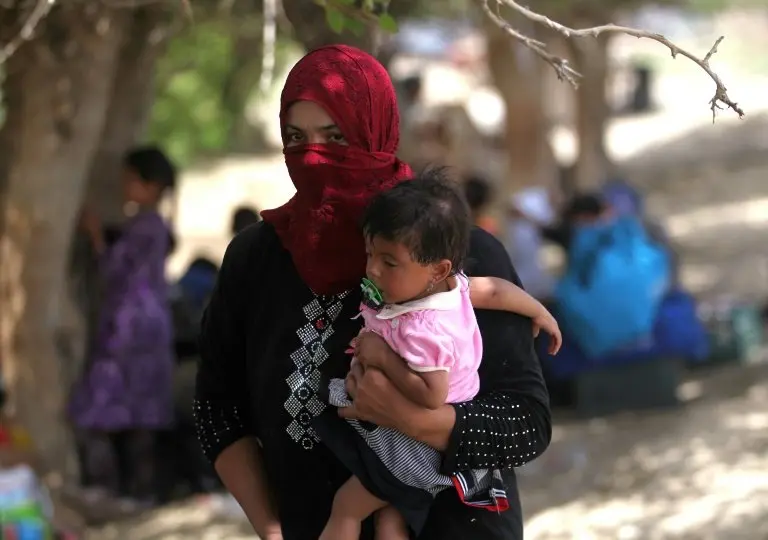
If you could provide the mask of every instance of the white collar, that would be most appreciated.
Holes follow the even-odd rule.
[[[386,304],[376,315],[376,319],[388,320],[411,312],[428,310],[451,311],[457,309],[461,306],[462,299],[461,294],[462,280],[454,277],[455,286],[446,292],[436,293],[423,298],[399,304]]]

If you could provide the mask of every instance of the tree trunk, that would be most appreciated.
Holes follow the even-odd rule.
[[[367,31],[358,36],[346,30],[340,34],[335,33],[328,25],[325,19],[325,9],[311,0],[283,0],[283,9],[286,16],[293,26],[296,39],[302,43],[308,51],[325,45],[336,44],[345,44],[357,47],[370,53],[375,54],[379,44],[379,29],[370,24]]]
[[[6,77],[3,89],[7,114],[6,121],[0,133],[0,155],[4,156],[0,177],[4,188],[0,251],[2,258],[0,277],[0,354],[9,385],[13,409],[21,424],[29,430],[45,467],[71,478],[77,469],[65,415],[65,401],[68,390],[62,383],[62,369],[57,343],[62,314],[70,241],[90,166],[100,140],[120,45],[131,14],[128,10],[110,10],[100,3],[65,3],[53,9],[36,39],[24,45],[6,64]]]
[[[160,5],[149,5],[135,10],[123,43],[116,68],[105,123],[96,155],[91,166],[87,188],[86,202],[92,204],[108,224],[120,221],[123,215],[121,184],[121,163],[124,152],[143,138],[149,123],[154,96],[155,64],[165,47],[165,8]]]
[[[231,67],[222,90],[222,102],[232,120],[232,126],[229,134],[228,149],[237,152],[252,152],[264,146],[263,133],[259,128],[251,124],[246,113],[248,102],[261,77],[263,58],[263,41],[262,32],[260,28],[250,32],[247,29],[235,38],[233,45]]]
[[[552,184],[555,177],[554,156],[548,140],[548,124],[544,101],[544,80],[540,62],[529,50],[512,41],[507,34],[490,22],[486,22],[486,36],[488,65],[492,79],[505,104],[505,145],[508,162],[506,175],[501,187],[501,197],[496,198],[502,206],[506,204],[512,194],[527,187]],[[533,37],[540,39],[534,27],[522,29]]]
[[[596,189],[606,181],[611,171],[611,163],[606,150],[605,136],[610,113],[607,92],[609,69],[609,60],[608,55],[609,35],[602,35],[595,39],[570,40],[569,44],[576,68],[583,76],[575,93],[575,130],[579,149],[573,171],[573,184],[578,191],[587,191]]]
[[[114,76],[109,104],[97,151],[90,168],[85,198],[86,204],[95,209],[107,224],[119,224],[123,218],[123,200],[121,184],[122,159],[126,150],[143,138],[148,126],[154,95],[155,64],[166,43],[166,10],[159,3],[136,9],[126,30]],[[89,239],[84,234],[76,234],[72,245],[70,274],[65,298],[69,303],[67,320],[78,320],[81,324],[68,328],[69,332],[61,337],[65,370],[63,379],[67,388],[80,374],[87,354],[84,345],[89,342],[95,330],[98,312],[98,274]]]

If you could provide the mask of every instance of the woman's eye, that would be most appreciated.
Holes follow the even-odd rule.
[[[299,142],[303,139],[303,135],[301,133],[293,132],[292,132],[287,135],[288,142]]]
[[[396,267],[397,266],[396,263],[389,261],[384,261],[384,264],[389,267],[392,268]]]
[[[343,135],[339,134],[333,134],[329,136],[329,141],[335,143],[339,144],[343,144],[347,142],[346,141]]]

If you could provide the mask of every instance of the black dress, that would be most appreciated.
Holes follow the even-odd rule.
[[[350,474],[318,439],[312,427],[314,420],[328,408],[319,394],[322,378],[344,377],[350,365],[346,347],[362,325],[355,317],[361,299],[358,290],[327,297],[315,296],[300,279],[289,256],[270,225],[261,223],[245,230],[229,244],[217,285],[203,321],[200,366],[194,407],[198,434],[206,454],[213,462],[228,445],[248,435],[260,439],[267,480],[276,502],[285,540],[316,540],[327,521],[334,494]],[[442,472],[447,475],[474,469],[503,469],[511,510],[497,514],[462,505],[454,490],[445,490],[435,500],[419,540],[447,540],[472,538],[522,540],[522,518],[513,467],[520,466],[541,454],[550,442],[551,426],[548,398],[534,350],[530,320],[510,313],[477,311],[477,315],[484,342],[484,358],[480,369],[481,391],[474,401],[456,405],[456,422],[447,450],[443,453]],[[476,228],[472,234],[468,275],[499,276],[520,284],[502,245],[488,234]],[[368,523],[361,539],[371,538],[372,529]]]

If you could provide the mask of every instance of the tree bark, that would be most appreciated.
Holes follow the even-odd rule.
[[[578,154],[573,169],[573,184],[578,191],[588,191],[597,189],[608,179],[612,166],[606,148],[605,136],[610,113],[607,91],[609,68],[608,48],[610,39],[608,35],[602,35],[597,38],[586,40],[569,40],[569,46],[576,68],[582,75],[579,88],[575,92],[575,130],[578,143]],[[591,26],[594,24],[582,22],[582,26]]]
[[[133,13],[121,47],[105,121],[97,151],[91,167],[88,179],[86,201],[94,206],[107,223],[119,222],[123,215],[121,180],[122,157],[127,150],[143,138],[149,124],[154,95],[155,63],[165,49],[166,11],[162,5],[150,5],[136,9]]]
[[[77,468],[65,415],[65,401],[68,390],[62,383],[62,368],[57,342],[61,323],[70,240],[89,171],[102,131],[120,45],[131,14],[128,10],[110,10],[100,3],[63,3],[53,9],[34,40],[23,45],[7,63],[4,93],[7,117],[0,134],[0,155],[4,156],[0,175],[3,192],[0,280],[0,354],[8,381],[13,409],[19,421],[30,433],[45,467],[65,476],[65,480],[72,478]]]
[[[515,43],[503,32],[491,22],[486,22],[486,41],[488,65],[492,79],[505,105],[505,145],[508,162],[506,175],[501,187],[501,197],[497,198],[501,205],[505,205],[512,194],[527,187],[551,184],[555,177],[554,156],[548,140],[548,123],[544,100],[544,80],[540,62],[529,50]],[[522,29],[536,39],[541,39],[535,27]]]
[[[86,204],[95,209],[107,224],[116,225],[123,220],[123,198],[121,184],[122,159],[125,152],[143,138],[149,122],[154,95],[155,63],[165,49],[167,34],[167,12],[161,4],[152,4],[135,10],[124,33],[113,81],[105,120],[96,154],[90,166],[85,198]],[[80,376],[88,344],[93,336],[98,315],[98,273],[89,239],[81,233],[75,233],[72,245],[70,270],[67,287],[63,297],[66,301],[67,321],[77,320],[80,324],[70,326],[60,340],[65,370],[63,380],[67,388]]]
[[[231,67],[222,90],[222,102],[232,120],[232,126],[229,134],[228,149],[237,152],[252,152],[264,146],[263,134],[259,128],[251,124],[247,116],[246,111],[249,99],[260,80],[262,69],[263,41],[261,28],[251,32],[247,28],[235,38],[233,45]]]

